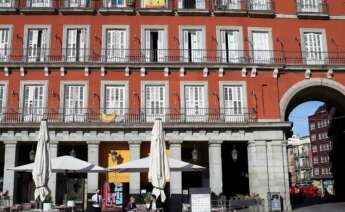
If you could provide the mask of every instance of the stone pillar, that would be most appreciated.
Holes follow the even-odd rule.
[[[182,191],[182,175],[181,171],[172,171],[170,174],[170,211],[173,212],[178,212],[182,210],[182,198],[183,200]],[[182,140],[171,140],[170,142],[169,140],[170,148],[170,157],[174,159],[181,160],[181,152]]]
[[[223,141],[217,141],[210,141],[209,144],[209,168],[210,186],[211,192],[213,192],[217,195],[221,193],[223,190],[222,171],[222,163],[221,150],[221,146]]]
[[[48,183],[48,186],[51,191],[51,195],[53,203],[57,202],[56,201],[56,192],[57,182],[56,178],[57,174],[56,173],[52,173]],[[52,140],[49,144],[50,150],[50,154],[51,158],[53,158],[57,157],[58,145],[58,143],[56,142],[52,142]]]
[[[282,143],[282,150],[284,166],[285,186],[285,210],[287,211],[291,211],[292,209],[290,199],[289,182],[289,173],[288,169],[289,163],[288,165],[287,148],[287,140],[284,140]]]
[[[136,196],[140,194],[140,173],[130,173],[129,178],[129,193],[132,195]],[[130,159],[131,160],[135,160],[140,159],[140,151],[141,141],[129,141]]]
[[[173,171],[171,172],[170,181],[170,194],[182,194],[182,175],[181,171]],[[181,146],[183,141],[179,140],[172,140],[174,141],[169,141],[170,145],[170,157],[174,159],[181,160]]]
[[[4,141],[5,146],[5,150],[4,155],[5,153],[4,162],[4,168],[3,187],[3,191],[9,191],[10,201],[11,206],[13,202],[14,187],[15,181],[15,174],[13,170],[9,170],[7,169],[15,167],[16,155],[16,147],[17,141],[15,140],[7,140],[9,141]]]
[[[91,164],[99,165],[99,147],[100,141],[89,141],[87,142],[88,148],[88,162],[93,163]],[[97,188],[99,188],[99,177],[98,173],[88,173],[87,176],[87,190],[88,194],[93,193],[94,193]]]

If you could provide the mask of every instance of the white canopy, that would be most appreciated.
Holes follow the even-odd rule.
[[[71,156],[65,155],[67,156],[62,156],[50,159],[52,160],[51,165],[52,163],[52,172],[58,173],[71,172],[103,172],[107,171],[105,169],[101,167],[85,161],[79,159]],[[9,169],[16,171],[20,171],[31,172],[33,168],[33,163],[29,163],[31,164],[28,164],[16,167]]]
[[[108,169],[109,171],[124,172],[148,172],[149,170],[149,157],[146,157],[141,159],[137,160],[130,161],[113,167],[109,167]],[[186,162],[170,158],[168,158],[169,165],[170,169],[170,171],[179,171],[186,172],[201,171],[206,168]]]
[[[49,140],[47,125],[47,124],[46,120],[42,120],[41,122],[36,151],[35,159],[33,165],[32,175],[35,185],[35,190],[34,195],[35,199],[41,198],[39,199],[43,202],[45,199],[49,194],[50,193],[47,185],[52,171],[51,168],[51,161],[49,148],[48,144]]]

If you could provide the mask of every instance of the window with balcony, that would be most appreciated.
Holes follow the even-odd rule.
[[[0,121],[3,117],[4,112],[5,114],[6,109],[6,105],[7,89],[7,83],[5,82],[4,84],[4,82],[0,84]]]
[[[112,115],[116,116],[116,120],[114,121],[122,121],[125,119],[125,115],[127,111],[126,105],[127,105],[126,101],[127,101],[126,93],[126,89],[125,85],[116,85],[107,84],[104,88],[105,93],[104,100],[104,107],[103,111],[108,115]]]
[[[126,0],[103,0],[103,6],[106,8],[124,8],[128,5],[126,5]]]
[[[314,175],[317,176],[319,175],[319,168],[314,168]]]
[[[23,103],[22,108],[23,116],[23,120],[27,122],[38,122],[42,119],[45,112],[46,102],[46,86],[43,84],[24,84],[23,87]]]
[[[80,84],[65,84],[63,87],[64,97],[63,102],[63,106],[64,118],[66,122],[81,122],[85,120],[87,112],[87,96],[86,85]]]
[[[230,10],[240,10],[241,8],[241,0],[217,0],[217,9]]]
[[[241,40],[242,42],[240,31],[238,30],[220,30],[220,53],[219,51],[220,57],[220,62],[225,63],[237,63],[241,62],[242,54],[241,50],[242,46]]]
[[[205,0],[178,0],[178,8],[181,9],[205,9]]]
[[[324,12],[324,5],[323,0],[297,0],[298,12],[311,13],[320,13]]]
[[[272,10],[272,5],[271,0],[248,0],[248,4],[249,10],[264,11],[268,11]]]
[[[168,0],[143,0],[141,1],[142,5],[141,4],[142,8],[150,9],[154,9],[167,8],[168,6]]]
[[[231,122],[235,122],[244,121],[244,113],[245,113],[243,95],[243,87],[239,85],[225,85],[223,86],[224,104],[224,111],[225,121]]]
[[[184,95],[184,103],[183,107],[185,111],[186,120],[192,122],[196,122],[203,121],[207,120],[207,116],[208,112],[207,113],[206,90],[206,86],[202,84],[186,84],[188,85],[184,85],[183,89]]]
[[[271,34],[270,30],[255,30],[255,29],[250,31],[251,37],[251,43],[250,41],[251,48],[251,52],[252,62],[255,63],[271,63],[272,57],[273,57],[272,52],[272,47]]]
[[[145,62],[163,62],[167,61],[168,52],[167,51],[167,36],[166,31],[167,30],[158,28],[156,29],[145,29],[143,30],[144,34],[144,42],[142,46],[143,50],[144,58]]]
[[[313,122],[314,123],[310,123],[310,130],[314,130],[315,128],[315,123]]]
[[[10,29],[8,28],[0,28],[0,61],[7,61],[9,59],[10,45],[10,34],[11,36]]]
[[[15,0],[0,0],[0,8],[11,8],[15,7]]]
[[[70,28],[66,29],[66,48],[65,50],[66,54],[65,58],[67,62],[83,62],[87,60],[88,58],[87,51],[88,53],[87,45],[88,47],[88,30],[85,28]]]
[[[312,151],[313,153],[317,152],[318,148],[317,150],[317,145],[312,145]]]
[[[205,56],[204,41],[203,31],[202,30],[190,29],[185,29],[187,30],[183,30],[182,46],[183,62],[203,62],[205,58],[203,57]]]
[[[319,160],[317,156],[316,156],[314,157],[313,158],[313,163],[315,164],[319,163]]]
[[[106,33],[105,38],[106,36],[106,41],[105,48],[106,46],[105,53],[105,61],[108,62],[126,62],[128,59],[128,34],[127,30],[123,28],[119,29],[114,28],[112,29],[110,28],[105,30]]]
[[[31,8],[41,8],[52,7],[52,0],[27,0],[26,3],[26,7]]]
[[[161,118],[163,122],[164,120],[165,122],[165,115],[167,111],[167,106],[168,102],[166,98],[167,98],[168,91],[167,93],[167,87],[165,84],[157,83],[152,83],[148,82],[143,84],[144,92],[144,112],[146,116],[146,121],[151,122],[152,122],[157,118]]]
[[[89,0],[65,0],[65,7],[68,8],[84,8],[89,7]]]
[[[320,31],[307,31],[303,32],[303,45],[304,49],[303,56],[306,64],[322,64],[326,63],[327,55],[325,39],[324,34]]]
[[[48,52],[48,29],[46,28],[38,28],[40,29],[33,28],[29,28],[27,31],[27,35],[26,54],[26,60],[29,62],[42,62],[46,60]]]
[[[316,134],[311,134],[311,135],[310,138],[311,136],[311,141],[316,141]]]

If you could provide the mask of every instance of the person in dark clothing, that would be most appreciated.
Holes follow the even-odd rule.
[[[137,211],[137,209],[135,199],[133,196],[131,196],[126,208],[126,211],[129,212],[133,212]]]

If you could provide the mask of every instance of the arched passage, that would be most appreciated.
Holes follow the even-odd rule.
[[[289,115],[294,108],[300,104],[309,101],[315,100],[325,102],[331,116],[331,123],[328,134],[333,144],[333,149],[330,154],[330,160],[332,163],[332,171],[334,179],[335,192],[337,200],[345,200],[345,183],[343,179],[345,179],[345,171],[343,167],[343,161],[345,161],[345,154],[343,154],[345,147],[345,137],[345,86],[344,86],[336,81],[330,79],[318,78],[313,79],[307,79],[297,83],[287,90],[280,101],[280,109],[281,119],[287,121]]]

